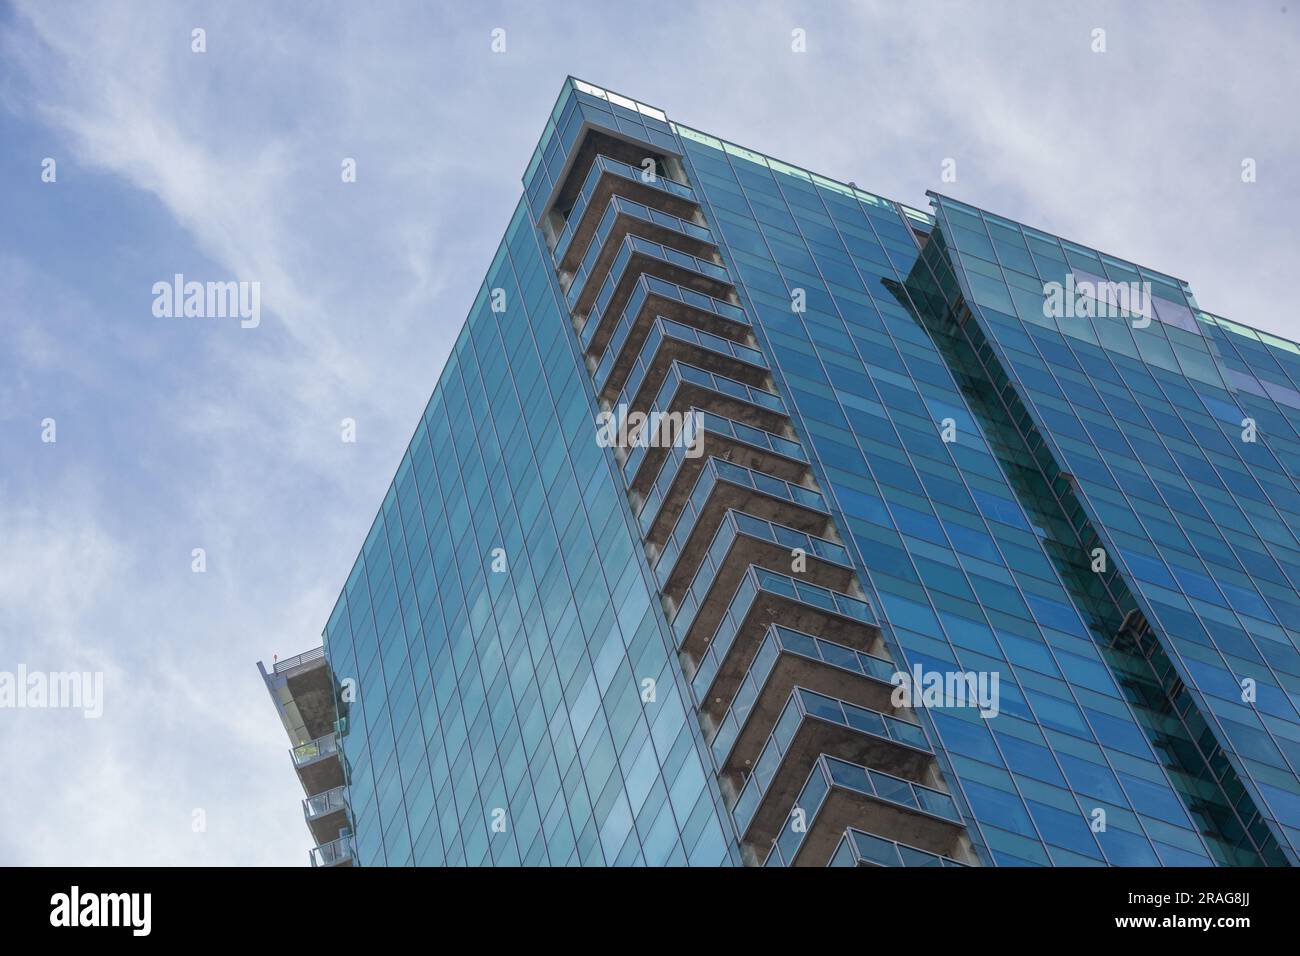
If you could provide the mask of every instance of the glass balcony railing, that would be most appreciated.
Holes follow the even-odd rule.
[[[607,174],[616,176],[691,202],[697,202],[694,192],[689,185],[658,175],[651,179],[643,178],[643,170],[603,155],[598,155],[589,170],[557,242],[553,257],[557,263],[564,257],[587,211],[601,176]]]
[[[793,861],[808,832],[812,830],[815,819],[833,788],[839,788],[960,825],[961,817],[951,797],[939,791],[832,757],[820,755],[794,805],[803,810],[807,826],[803,828],[784,826],[772,851],[779,851],[783,860]],[[750,784],[758,783],[756,770],[732,813],[738,824],[744,819],[742,831],[747,828],[762,797],[761,791],[756,796],[750,792]]]
[[[709,745],[719,767],[725,766],[726,758],[739,735],[767,679],[780,656],[780,648],[769,635],[760,647],[726,712],[716,728]]]
[[[337,734],[332,733],[325,736],[317,738],[305,744],[295,747],[290,751],[295,767],[301,767],[321,759],[338,753],[338,741]]]
[[[737,537],[743,535],[774,546],[788,552],[801,548],[805,555],[848,568],[852,567],[851,559],[846,549],[833,541],[809,534],[737,510],[728,510],[693,576],[687,592],[697,603],[702,601],[712,587]],[[661,588],[665,587],[672,571],[671,566],[661,562],[656,565],[656,574]]]
[[[649,419],[669,412],[681,389],[687,386],[702,388],[714,394],[714,398],[731,399],[784,418],[787,413],[783,402],[779,395],[699,368],[675,359],[668,369],[654,400],[645,413]],[[627,406],[620,400],[620,407]],[[734,411],[744,411],[739,407]]]
[[[647,516],[641,527],[643,535],[648,532],[649,527],[653,524],[653,515],[657,515],[679,471],[680,465],[686,460],[688,453],[693,451],[687,443],[683,442],[670,450],[661,467],[655,482],[637,511],[638,517]],[[650,450],[649,446],[637,446],[628,457],[629,464],[634,456],[640,460]],[[702,440],[707,443],[707,422]],[[699,411],[692,408],[692,412]]]
[[[749,321],[744,311],[740,307],[700,292],[692,290],[656,276],[642,275],[637,281],[621,314],[620,322],[634,323],[638,314],[650,295],[658,296],[670,302],[676,302],[731,322],[749,326]],[[598,329],[602,324],[600,315],[593,309],[589,313],[580,335],[583,351],[589,351]]]
[[[769,497],[828,515],[829,510],[822,495],[818,492],[724,460],[710,457],[706,459],[669,538],[655,563],[656,572],[662,584],[695,529],[695,525],[716,487],[722,482],[760,493]],[[658,514],[649,514],[648,510],[642,512],[641,525],[643,532],[655,524]]]
[[[348,807],[346,787],[340,786],[319,794],[307,797],[303,802],[304,814],[309,822],[340,810],[346,811]]]
[[[755,658],[755,663],[765,655],[790,654],[818,662],[893,686],[893,678],[898,669],[891,661],[780,625],[769,625],[767,637]],[[732,644],[715,640],[710,644],[690,682],[697,701],[705,701]]]
[[[690,417],[703,422],[705,448],[709,447],[709,434],[771,453],[798,462],[807,463],[807,456],[798,442],[752,426],[747,425],[714,413],[692,408]],[[675,447],[661,465],[649,495],[662,499],[673,480],[686,450],[684,445],[681,449]],[[633,448],[624,463],[623,468],[626,483],[631,486],[639,468],[650,448],[643,445]],[[638,515],[643,511],[651,497],[647,497],[638,510]]]
[[[816,719],[928,753],[933,752],[924,731],[920,726],[883,713],[820,694],[804,688],[795,688],[790,697],[762,754],[755,765],[755,775],[764,765],[774,772],[795,734],[806,718]],[[719,766],[723,766],[748,719],[767,679],[780,654],[774,644],[766,642],[742,682],[730,707],[718,727],[710,746]]]
[[[338,866],[352,861],[353,855],[352,839],[351,835],[347,835],[325,844],[313,848],[309,851],[312,867],[323,867]]]
[[[659,348],[667,340],[685,343],[765,370],[769,367],[761,351],[732,340],[658,315],[650,327],[622,390],[619,401],[630,405],[640,388]],[[604,391],[632,326],[621,323],[615,332],[594,377],[597,390]]]
[[[722,479],[753,488],[776,498],[782,498],[819,511],[826,511],[826,501],[813,490],[732,463],[725,459],[709,457],[703,460],[702,468],[707,468],[711,461],[723,466]],[[649,535],[668,496],[682,461],[689,454],[699,457],[691,442],[684,440],[674,447],[659,469],[659,474],[637,513],[642,535]],[[696,476],[688,504],[697,501],[701,508],[710,493],[698,486],[702,476]],[[702,441],[708,446],[708,426],[706,422]],[[750,480],[748,476],[757,476],[757,481]],[[693,432],[688,438],[695,438]]]
[[[650,408],[650,412],[668,409],[678,388],[684,384],[693,384],[782,415],[787,413],[784,403],[777,393],[758,388],[718,374],[709,372],[684,362],[674,361]]]
[[[589,274],[594,267],[606,242],[613,231],[620,215],[656,226],[693,240],[715,245],[712,235],[706,228],[673,215],[620,196],[612,196],[586,247],[583,256],[575,270],[575,274]]]
[[[762,593],[778,595],[847,618],[871,625],[876,623],[870,604],[865,601],[769,570],[751,566],[742,579],[709,641],[709,648],[715,648],[724,657],[741,628],[756,598]],[[672,625],[679,649],[690,630],[699,606],[687,599],[677,609]]]
[[[883,867],[963,867],[967,865],[949,857],[923,850],[850,827],[846,831],[828,865],[834,867],[876,866]],[[774,853],[779,854],[779,846],[774,846]],[[779,861],[774,865],[785,865]]]
[[[718,396],[738,401],[781,416],[786,416],[786,409],[780,395],[721,375],[715,374],[675,359],[665,373],[663,382],[646,412],[647,416],[652,418],[657,413],[666,413],[670,411],[680,389],[690,386],[706,389]],[[633,394],[630,383],[619,400],[619,407],[629,407],[624,398]]]
[[[630,234],[625,236],[595,299],[588,312],[589,316],[604,316],[616,292],[634,255],[639,255],[707,277],[721,284],[731,284],[730,276],[722,266],[667,246]],[[574,277],[565,298],[571,312],[586,289],[590,274],[579,270]]]

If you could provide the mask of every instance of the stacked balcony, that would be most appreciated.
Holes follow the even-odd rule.
[[[631,506],[746,862],[752,865],[921,865],[963,865],[977,862],[927,733],[911,709],[894,701],[896,667],[790,415],[681,162],[661,137],[641,142],[611,130],[585,127],[569,134],[573,158],[547,154],[553,199],[533,211],[552,250],[561,289],[602,410],[623,421],[614,449]],[[600,97],[603,91],[582,84],[579,96]],[[646,178],[644,167],[672,173]]]
[[[706,323],[688,324],[664,316],[640,296],[653,288],[649,280],[642,280],[633,309],[620,321],[595,373],[597,390],[605,400],[632,408],[645,406],[655,399],[669,369],[674,361],[751,385],[763,385],[770,373],[763,353],[745,344],[749,328],[730,322],[714,324],[717,332],[701,327]],[[665,283],[653,283],[663,291],[683,291],[679,289],[666,289]]]
[[[823,755],[817,757],[812,769],[793,802],[806,824],[800,828],[786,824],[777,830],[767,857],[751,862],[775,865],[829,866],[846,830],[858,828],[966,865],[975,862],[961,817],[951,796],[939,788],[924,785],[857,763]],[[761,768],[755,772],[756,787],[762,787],[766,770]]]
[[[350,867],[354,865],[354,857],[351,836],[346,836],[314,847],[310,852],[310,862],[313,867]]]
[[[644,536],[655,574],[669,613],[674,614],[687,590],[691,588],[703,563],[707,561],[706,573],[721,585],[722,580],[739,580],[724,573],[755,562],[760,555],[779,567],[807,561],[809,577],[819,576],[848,585],[854,580],[847,552],[836,542],[824,536],[835,533],[828,507],[819,492],[736,464],[708,457],[697,473],[694,484],[677,499],[667,498]]]
[[[332,733],[291,748],[290,755],[304,789],[309,796],[331,790],[345,784],[342,756],[339,751],[337,734]]]
[[[701,431],[697,455],[689,443],[666,449],[645,445],[632,449],[623,460],[623,473],[643,531],[657,516],[662,503],[673,496],[675,485],[679,491],[692,486],[704,464],[702,450],[708,448],[708,457],[728,462],[790,482],[801,482],[810,474],[810,466],[801,444],[794,439],[714,413],[683,401],[680,406],[688,419]]]
[[[258,667],[291,740],[290,758],[304,791],[303,814],[316,845],[308,854],[312,866],[341,867],[353,865],[351,811],[348,803],[346,762],[340,748],[336,722],[336,688],[333,674],[322,648],[317,648],[284,661],[276,661],[269,672],[260,661]]]
[[[350,830],[350,813],[346,786],[340,785],[305,798],[303,802],[304,817],[318,845],[331,842],[339,837],[344,830]]]
[[[939,854],[932,853],[850,827],[845,832],[828,865],[834,867],[961,867],[967,865],[953,859]],[[779,848],[774,847],[770,863],[775,864],[781,861]]]

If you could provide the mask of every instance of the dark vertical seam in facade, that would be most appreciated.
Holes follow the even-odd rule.
[[[1050,521],[1058,521],[1070,530],[1080,548],[1084,551],[1088,551],[1088,543],[1084,539],[1084,532],[1092,529],[1078,527],[1068,519],[1068,515],[1072,510],[1060,496],[1055,483],[1036,460],[1030,449],[1032,436],[1027,436],[1017,430],[1013,432],[1022,444],[1027,460],[1034,462],[1038,469],[1036,473],[1043,479],[1044,488],[1051,496],[1050,500],[1055,506],[1060,515],[1056,516],[1044,512],[1043,517]],[[956,365],[973,360],[990,390],[998,396],[1000,409],[1007,418],[1007,426],[1015,430],[1014,423],[1019,420],[1015,409],[1009,405],[1005,394],[997,388],[991,371],[979,357],[980,351],[978,344],[970,339],[971,332],[968,323],[962,323],[952,319],[938,318],[938,321],[950,323],[967,337],[964,340],[970,352],[969,356],[953,356],[952,360]],[[1106,578],[1099,578],[1099,583],[1114,606],[1112,610],[1115,617],[1122,616],[1125,612],[1125,604],[1114,592],[1112,585],[1116,578],[1116,572],[1112,571]],[[1075,592],[1077,601],[1093,614],[1098,613],[1095,597],[1080,594],[1066,584],[1067,591]],[[1151,740],[1155,735],[1155,729],[1147,726],[1130,702],[1126,702],[1136,725],[1144,730],[1146,736]],[[1195,746],[1195,737],[1183,721],[1172,703],[1167,701],[1170,705],[1169,710],[1176,716],[1187,735],[1189,743]],[[1185,805],[1189,798],[1161,767],[1172,792],[1179,795]],[[1144,654],[1140,659],[1151,669],[1155,687],[1163,692],[1164,688],[1153,665]],[[1231,812],[1235,813],[1231,802],[1224,792],[1224,805]],[[1118,653],[1123,653],[1113,646],[1113,642],[1102,649]],[[1048,553],[1054,564],[1064,559],[1054,557],[1049,549]],[[990,421],[990,425],[999,431],[1004,430],[995,422]],[[1206,848],[1212,857],[1216,856],[1213,849],[1206,843]],[[924,264],[931,272],[932,280],[934,274],[927,260]],[[1226,835],[1222,835],[1225,843],[1230,843]],[[1246,827],[1242,823],[1241,830],[1246,833]],[[1117,679],[1117,683],[1123,688],[1123,682]],[[1114,624],[1114,620],[1100,623]],[[1058,576],[1061,576],[1061,569],[1057,567]],[[1132,602],[1130,596],[1129,605],[1136,607]],[[1187,771],[1195,776],[1190,767]],[[1015,483],[1011,482],[1011,487],[1015,489]],[[935,240],[937,246],[941,240]],[[936,340],[936,345],[943,348]],[[1204,765],[1208,770],[1208,762]],[[993,414],[990,410],[986,415]]]
[[[1250,797],[1255,812],[1265,824],[1280,852],[1292,863],[1296,862],[1288,841],[1279,839],[1276,820],[1264,816],[1257,808],[1268,805],[1256,788],[1252,777],[1243,771],[1236,751],[1223,745],[1229,739],[1211,709],[1206,706],[1175,644],[1164,637],[1155,625],[1150,626],[1190,698],[1200,720],[1216,730],[1211,731],[1216,744],[1233,771],[1238,783]],[[995,338],[986,335],[979,321],[985,321],[979,306],[968,306],[975,300],[964,291],[970,288],[968,282],[963,287],[963,296],[991,355],[1008,379],[1025,412],[1025,416],[1053,465],[1063,471],[1060,463],[1067,460],[1049,430],[1041,427],[1031,401],[1026,402],[1023,397],[1028,390],[1016,373],[1014,365],[1007,359]],[[1121,551],[1114,545],[1104,522],[1096,520],[1093,506],[1085,491],[1081,487],[1076,498],[1081,516],[1108,554],[1117,556],[1116,566],[1124,566]],[[1122,578],[1137,607],[1148,622],[1156,620],[1140,588],[1128,587],[1128,578]],[[965,280],[964,264],[958,256],[947,256],[955,273]],[[1035,353],[1055,382],[1052,366],[1038,351],[1035,343]],[[1252,843],[1258,844],[1250,833]],[[1182,529],[1174,515],[1174,522]],[[942,202],[938,206],[942,213]]]
[[[1027,422],[1029,431],[1023,426],[1017,427],[1027,447],[1032,447],[1035,440],[1044,449],[1050,462],[1059,472],[1064,471],[1060,463],[1065,459],[1048,432],[1040,427],[1035,414],[1022,397],[1025,387],[995,341],[985,334],[978,321],[982,318],[977,306],[971,307],[970,303],[974,301],[967,293],[968,283],[962,285],[961,295],[971,315],[969,322],[973,322],[983,341],[984,347],[1006,380],[1023,412],[1023,420]],[[1107,554],[1115,556],[1116,573],[1112,576],[1123,585],[1134,605],[1149,623],[1151,619],[1150,612],[1139,592],[1130,587],[1121,572],[1122,556],[1118,550],[1103,532],[1103,524],[1094,520],[1090,506],[1086,504],[1086,492],[1081,500],[1076,496],[1072,485],[1069,491],[1075,502],[1083,524],[1082,528],[1073,521],[1069,521],[1082,543],[1085,531],[1101,544]],[[1242,824],[1244,836],[1251,841],[1251,845],[1255,852],[1262,855],[1268,848],[1258,846],[1248,826],[1240,819],[1234,803],[1223,789],[1220,775],[1214,773],[1207,757],[1206,763],[1225,798],[1225,802]],[[1194,684],[1190,684],[1184,668],[1171,661],[1201,719],[1205,720]],[[1068,516],[1072,511],[1060,497],[1052,478],[1044,469],[1038,455],[1031,452],[1031,456],[1053,493],[1063,514]],[[955,274],[964,278],[964,269],[959,256],[944,254],[944,259]],[[1200,750],[1198,737],[1191,732],[1173,700],[1168,698],[1167,689],[1166,694],[1172,713],[1178,714],[1194,745]],[[1233,764],[1232,769],[1239,785],[1245,786],[1237,769]],[[1020,420],[1008,407],[1008,412],[1013,422]],[[1220,737],[1216,734],[1216,744],[1227,754],[1226,748],[1222,748]],[[971,333],[969,329],[962,328],[969,342]],[[999,396],[1005,405],[1006,400],[1002,390],[998,390]],[[988,365],[981,358],[980,363],[988,374]],[[1167,641],[1161,640],[1161,648],[1167,652]],[[975,343],[970,343],[978,356],[980,350]],[[1050,363],[1040,357],[1050,372]],[[1247,789],[1253,802],[1255,794]],[[1182,791],[1175,787],[1174,791],[1183,796]],[[1278,843],[1280,849],[1284,846],[1274,837],[1274,841]],[[1158,680],[1158,685],[1164,688],[1164,683]],[[1117,600],[1121,611],[1124,606]],[[1174,656],[1166,653],[1167,658]],[[943,204],[939,204],[941,213]],[[1251,807],[1258,813],[1257,807]],[[1153,632],[1158,633],[1153,626]]]

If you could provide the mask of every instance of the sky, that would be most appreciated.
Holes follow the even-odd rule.
[[[255,665],[315,646],[520,195],[520,179],[567,73],[660,108],[673,120],[921,209],[928,188],[1189,281],[1203,309],[1294,339],[1300,323],[1286,290],[1295,276],[1300,12],[1282,3],[811,2],[507,3],[84,3],[0,2],[0,671],[102,673],[102,716],[88,719],[78,709],[0,707],[0,864],[305,865],[310,844],[285,735]],[[186,280],[259,282],[260,322],[155,315],[154,283]],[[356,421],[356,442],[342,441],[342,420]],[[342,182],[343,160],[355,160],[356,182]],[[806,51],[791,49],[794,29],[805,31]]]

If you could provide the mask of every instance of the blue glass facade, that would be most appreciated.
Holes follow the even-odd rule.
[[[521,203],[326,628],[326,648],[339,682],[355,675],[356,691],[342,707],[356,858],[361,865],[683,865],[720,865],[734,854],[716,786],[702,758],[699,729],[608,454],[593,441],[593,399],[557,299],[549,261]],[[642,701],[644,680],[655,680],[654,703]]]
[[[353,855],[359,864],[720,865],[1246,865],[1295,863],[1300,836],[1297,638],[1285,626],[1297,604],[1300,348],[1199,311],[1185,284],[937,196],[925,214],[672,123],[659,110],[569,79],[524,177],[524,196],[325,631],[327,656],[340,690],[338,738],[347,769]],[[1151,282],[1153,318],[1045,318],[1045,283],[1102,279]],[[954,702],[899,701],[896,674],[923,673],[996,678],[995,713]],[[600,414],[697,414],[692,441],[597,441]]]
[[[1020,427],[1050,454],[1048,473],[1065,478],[1076,523],[1090,546],[1100,546],[1115,563],[1115,589],[1151,632],[1147,642],[1161,651],[1166,692],[1193,731],[1202,758],[1233,801],[1248,838],[1267,858],[1295,860],[1300,838],[1300,721],[1295,702],[1300,680],[1297,632],[1286,627],[1297,611],[1297,443],[1297,345],[1199,311],[1189,287],[1178,280],[935,196],[948,259],[977,322],[973,336],[988,363],[998,365],[1021,410]],[[1067,273],[1082,281],[1147,284],[1151,306],[1136,316],[1092,317],[1100,308],[1075,309],[1068,317],[1045,317],[1041,292],[1046,283],[1064,283]]]

